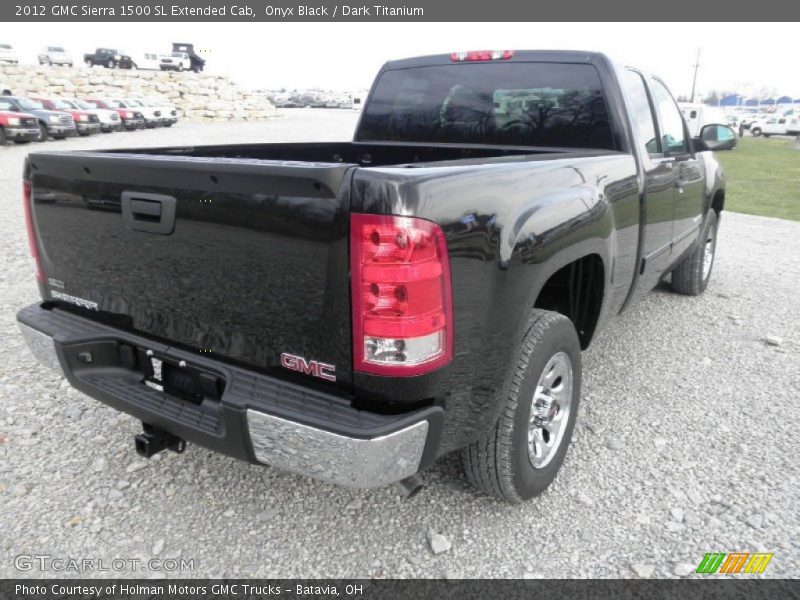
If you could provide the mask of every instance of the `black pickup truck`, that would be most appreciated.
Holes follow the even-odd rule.
[[[90,68],[96,66],[101,66],[112,69],[114,68],[129,69],[133,68],[133,62],[130,56],[115,49],[103,48],[97,48],[95,52],[90,54],[84,54],[84,63]]]
[[[228,145],[104,151],[34,152],[23,172],[27,223],[42,299],[18,313],[20,327],[36,356],[62,373],[79,390],[144,422],[135,447],[145,457],[166,448],[181,452],[188,441],[243,459],[358,488],[397,483],[409,493],[419,488],[419,472],[444,454],[461,450],[468,479],[482,491],[516,502],[539,494],[555,477],[570,442],[581,391],[581,355],[601,326],[666,277],[677,292],[698,296],[706,288],[712,270],[718,225],[725,198],[723,173],[712,151],[718,125],[709,126],[693,140],[669,91],[659,79],[583,51],[462,52],[391,62],[383,66],[370,93],[353,142]]]

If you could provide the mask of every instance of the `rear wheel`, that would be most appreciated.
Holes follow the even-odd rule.
[[[91,69],[93,66],[93,65],[92,61],[87,59],[85,62],[86,66]]]
[[[692,253],[685,257],[682,261],[672,272],[672,288],[678,293],[695,296],[702,294],[708,286],[713,267],[717,237],[718,223],[718,217],[716,211],[710,210],[708,215],[698,243]]]
[[[111,59],[110,59],[107,64],[108,69],[112,69],[116,68],[117,64],[115,60]]]
[[[582,368],[580,344],[573,323],[562,314],[536,309],[532,314],[510,381],[499,420],[488,434],[463,450],[462,457],[467,478],[479,490],[514,503],[524,501],[544,491],[554,479],[563,462],[572,435],[580,398]]]
[[[0,128],[0,146],[4,146],[5,145],[7,141],[7,137],[3,128],[1,126]]]

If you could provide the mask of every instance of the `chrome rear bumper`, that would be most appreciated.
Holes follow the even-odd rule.
[[[35,359],[68,378],[70,384],[86,394],[184,440],[251,462],[255,462],[347,487],[373,488],[404,480],[430,464],[434,458],[443,424],[443,408],[433,406],[400,415],[383,415],[356,409],[345,399],[177,349],[163,350],[156,344],[130,333],[59,310],[49,310],[34,305],[19,311],[18,326]],[[174,364],[183,361],[216,373],[225,383],[221,397],[207,400],[198,405],[147,386],[141,372],[122,365],[114,347],[156,348],[156,353]]]
[[[18,321],[18,325],[24,340],[34,356],[40,363],[63,375],[63,370],[55,348],[53,338],[41,332],[34,329],[23,323]]]
[[[368,488],[381,486],[407,478],[418,471],[427,439],[429,426],[427,421],[422,421],[386,435],[365,439],[344,436],[250,409],[247,413],[248,426],[255,456],[258,461],[292,472],[348,487]]]

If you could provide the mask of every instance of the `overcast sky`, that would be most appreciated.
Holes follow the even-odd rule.
[[[44,44],[63,45],[76,56],[99,46],[117,47],[129,52],[170,50],[172,41],[192,42],[207,52],[209,71],[226,73],[248,88],[294,88],[317,87],[342,90],[355,90],[369,87],[373,76],[384,61],[411,56],[474,49],[572,49],[604,51],[616,59],[659,75],[667,81],[675,95],[689,95],[696,52],[701,47],[698,90],[735,89],[754,96],[763,91],[800,97],[796,23],[690,24],[640,23],[285,23],[176,24],[160,23],[125,24],[121,23],[23,23],[0,33],[0,41],[11,43],[18,49],[22,62],[36,62],[36,54]]]

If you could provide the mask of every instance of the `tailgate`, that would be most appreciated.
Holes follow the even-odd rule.
[[[225,358],[286,376],[312,378],[312,373],[292,373],[280,365],[282,353],[335,366],[336,381],[318,379],[323,384],[349,387],[351,380],[351,352],[348,245],[349,172],[354,165],[95,153],[53,154],[36,152],[29,157],[34,215],[48,298],[88,315],[199,353]],[[297,367],[297,359],[284,359],[284,366]]]

